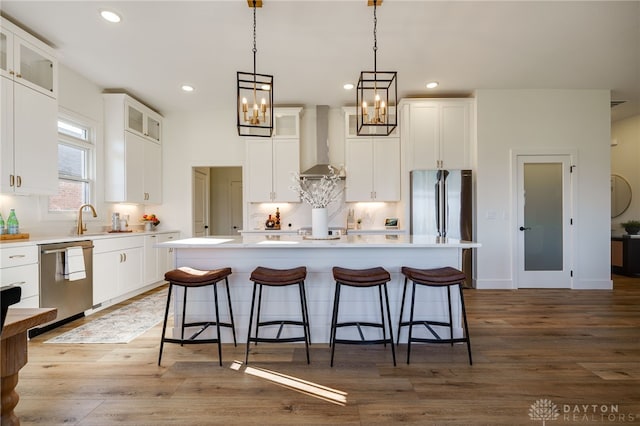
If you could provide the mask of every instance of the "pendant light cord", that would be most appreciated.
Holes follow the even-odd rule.
[[[377,13],[376,6],[377,0],[374,0],[374,27],[373,31],[374,41],[373,52],[374,50],[374,74],[377,70]]]
[[[255,80],[256,68],[256,55],[257,51],[256,34],[256,0],[254,0],[253,3],[253,50],[252,48],[253,56],[253,63],[254,67],[253,70],[254,78]]]

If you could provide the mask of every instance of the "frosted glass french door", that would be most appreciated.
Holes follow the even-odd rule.
[[[517,264],[517,279],[516,286],[520,288],[571,288],[570,253],[571,221],[571,196],[570,157],[566,155],[520,155],[517,159]]]

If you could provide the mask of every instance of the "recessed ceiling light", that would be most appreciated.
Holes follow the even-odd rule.
[[[343,88],[346,90],[352,90],[354,88],[354,84],[350,83],[347,83],[343,85]]]
[[[103,19],[113,23],[118,23],[121,21],[121,17],[116,13],[112,11],[108,10],[101,10],[100,13]]]
[[[181,86],[181,89],[186,92],[192,92],[194,91],[194,87],[189,85],[185,85],[187,84]]]
[[[428,82],[426,85],[427,88],[432,89],[438,87],[439,83],[436,81],[431,81],[433,82]]]

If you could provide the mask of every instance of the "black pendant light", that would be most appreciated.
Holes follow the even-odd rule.
[[[266,137],[271,137],[273,130],[273,75],[259,74],[256,71],[256,7],[262,7],[262,1],[254,0],[247,0],[249,7],[253,7],[253,72],[251,73],[237,71],[237,126],[239,136]]]
[[[356,93],[357,135],[378,136],[388,136],[397,126],[397,71],[378,71],[377,66],[377,6],[382,4],[382,0],[368,0],[368,6],[373,6],[374,26],[373,34],[374,38],[374,64],[373,71],[361,71]]]

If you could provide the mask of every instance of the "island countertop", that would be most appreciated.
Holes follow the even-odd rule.
[[[196,237],[170,241],[157,244],[156,247],[175,248],[275,248],[294,248],[298,249],[317,248],[339,249],[344,248],[453,248],[461,249],[476,248],[482,246],[476,242],[445,238],[435,236],[413,235],[347,235],[331,239],[312,239],[308,236],[276,234],[278,235],[211,236],[205,237]]]

